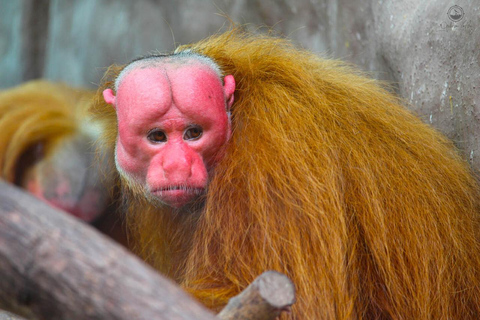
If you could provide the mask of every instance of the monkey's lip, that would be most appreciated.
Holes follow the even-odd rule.
[[[205,189],[202,187],[187,186],[178,185],[168,186],[156,188],[150,192],[163,202],[168,205],[172,207],[181,207],[186,204],[190,202],[191,200],[204,193]]]
[[[199,194],[203,192],[205,188],[201,187],[190,186],[178,185],[173,185],[171,186],[159,187],[152,190],[151,192],[155,194],[162,193],[194,193]]]

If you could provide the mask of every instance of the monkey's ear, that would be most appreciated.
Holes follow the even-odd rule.
[[[230,111],[231,107],[233,104],[234,100],[235,84],[235,80],[233,76],[234,75],[228,75],[224,77],[224,87],[226,99],[227,108],[227,112]]]
[[[106,89],[103,91],[103,95],[105,102],[111,105],[115,108],[115,102],[116,98],[113,92],[114,91],[110,89]]]

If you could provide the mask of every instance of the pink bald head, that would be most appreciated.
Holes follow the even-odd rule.
[[[208,173],[222,157],[224,146],[232,133],[228,113],[233,102],[235,83],[232,75],[226,76],[222,82],[217,72],[208,65],[191,58],[189,60],[160,62],[133,68],[123,75],[117,89],[117,96],[110,88],[103,92],[105,101],[116,108],[118,123],[118,133],[115,156],[118,169],[123,176],[133,183],[143,186],[148,195],[171,207],[179,208],[189,203],[205,190],[208,182]]]

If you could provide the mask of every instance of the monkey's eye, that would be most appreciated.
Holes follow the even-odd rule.
[[[148,134],[147,138],[151,141],[156,143],[161,142],[165,142],[167,141],[167,137],[165,133],[163,131],[157,130],[153,130]]]
[[[202,135],[203,131],[202,128],[198,127],[199,126],[195,126],[187,129],[184,134],[184,140],[194,140],[199,139]]]

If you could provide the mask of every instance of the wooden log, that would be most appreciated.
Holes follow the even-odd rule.
[[[280,273],[273,271],[266,271],[258,277],[243,291],[238,295],[230,299],[227,305],[217,316],[223,320],[272,320],[278,317],[284,311],[289,311],[291,306],[295,301],[295,289],[293,284],[288,277]]]
[[[216,319],[213,315],[180,289],[172,282],[163,277],[136,257],[89,226],[64,213],[54,209],[19,189],[0,181],[0,309],[4,309],[30,319],[201,319]]]

